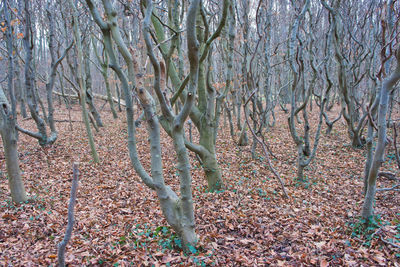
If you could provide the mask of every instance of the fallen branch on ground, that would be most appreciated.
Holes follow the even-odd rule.
[[[383,188],[375,190],[378,192],[383,191],[400,191],[400,189],[395,189],[398,187],[400,187],[400,184],[398,184],[390,188]]]
[[[108,100],[107,96],[93,93],[93,97],[99,99],[103,100],[108,101]],[[66,94],[65,95],[65,96],[74,99],[79,99],[78,95]],[[58,96],[63,96],[62,93],[55,91],[53,91],[54,94]],[[120,102],[121,105],[125,107],[126,106],[125,101],[121,99]],[[114,97],[112,97],[112,100],[116,103],[118,103],[118,99]]]
[[[379,172],[378,175],[378,177],[384,177],[390,180],[394,180],[396,181],[397,179],[395,174],[394,173],[386,172]]]
[[[79,121],[73,120],[69,121],[71,120],[53,120],[56,122],[61,122],[59,123],[66,122],[81,123],[83,123],[83,121]]]
[[[384,239],[381,235],[380,237],[381,241],[385,243],[386,244],[390,245],[396,248],[400,248],[400,246]]]

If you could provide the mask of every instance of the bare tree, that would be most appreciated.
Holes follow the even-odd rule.
[[[39,96],[35,89],[35,69],[33,65],[33,60],[32,55],[34,47],[34,40],[33,31],[31,23],[31,13],[29,3],[29,1],[25,1],[24,11],[25,9],[25,24],[24,45],[26,54],[25,61],[25,87],[28,105],[30,113],[36,124],[38,132],[34,132],[24,129],[17,125],[18,130],[32,137],[36,138],[41,146],[51,145],[57,140],[57,131],[55,126],[53,101],[52,97],[57,68],[58,66],[65,57],[67,53],[71,48],[73,44],[72,42],[67,46],[60,57],[56,59],[54,41],[55,35],[54,37],[55,25],[53,15],[50,10],[50,6],[46,7],[47,16],[49,21],[49,48],[51,59],[51,63],[49,77],[46,83],[46,87],[48,110],[48,116],[46,116],[44,108]],[[38,108],[38,102],[41,102],[44,119],[40,116]],[[46,126],[46,122],[48,122],[50,127],[51,132],[49,136],[47,133]]]
[[[378,139],[371,167],[369,171],[368,181],[366,194],[364,203],[362,211],[362,216],[367,222],[372,219],[373,213],[373,206],[375,197],[376,189],[376,181],[378,173],[380,167],[384,161],[384,154],[387,138],[387,121],[386,117],[388,111],[389,97],[395,85],[400,79],[400,48],[398,48],[396,54],[396,62],[397,66],[390,76],[384,80],[380,93],[380,99],[378,113]]]
[[[82,111],[82,115],[85,125],[87,133],[93,159],[95,163],[99,163],[99,158],[96,149],[90,125],[88,113],[86,107],[86,93],[87,91],[85,79],[84,60],[80,28],[79,27],[78,12],[76,7],[74,3],[70,0],[69,2],[72,9],[73,21],[73,28],[78,60],[77,69],[77,77],[79,85],[80,91],[80,99]]]
[[[187,148],[198,155],[202,162],[202,166],[208,183],[208,189],[211,191],[219,190],[223,185],[221,171],[219,167],[216,155],[215,138],[215,128],[220,127],[216,123],[216,117],[218,113],[215,109],[215,104],[217,100],[215,89],[207,85],[207,74],[205,70],[205,65],[212,44],[220,35],[227,19],[228,9],[230,2],[229,0],[223,0],[222,13],[215,27],[215,31],[211,34],[211,29],[206,17],[207,17],[203,6],[197,16],[197,23],[202,26],[197,29],[197,38],[200,43],[199,76],[197,95],[197,101],[192,107],[189,115],[191,120],[199,132],[200,138],[198,145],[185,139],[185,144]],[[154,10],[152,20],[155,31],[156,42],[160,44],[158,47],[167,65],[167,72],[173,88],[175,89],[170,101],[172,106],[176,105],[178,99],[184,103],[187,93],[185,89],[191,75],[187,75],[183,81],[179,78],[179,74],[174,63],[170,58],[175,50],[178,46],[173,44],[169,47],[165,42],[167,40],[164,30],[164,26],[156,16],[157,14]],[[162,124],[167,133],[170,133],[167,127]],[[176,12],[173,16],[177,16],[180,14]]]
[[[126,110],[128,126],[128,145],[130,157],[133,167],[146,185],[157,193],[163,213],[168,222],[183,241],[184,249],[188,251],[196,244],[197,238],[195,231],[195,226],[191,185],[190,165],[187,150],[186,152],[183,127],[194,103],[198,79],[199,61],[198,51],[199,47],[196,38],[196,14],[199,7],[200,0],[192,1],[188,9],[186,23],[188,54],[190,65],[189,88],[181,111],[177,115],[173,115],[170,107],[162,91],[161,84],[161,73],[160,66],[153,52],[153,47],[150,37],[150,21],[153,9],[151,1],[143,2],[146,6],[145,17],[143,24],[143,32],[148,54],[154,70],[154,90],[159,102],[164,122],[168,124],[169,133],[172,137],[178,160],[178,167],[180,178],[180,197],[164,182],[161,156],[160,133],[160,123],[155,113],[154,100],[148,91],[140,83],[136,87],[136,82],[132,57],[121,37],[117,21],[117,12],[109,0],[102,0],[107,20],[103,20],[91,0],[86,0],[93,18],[102,31],[105,46],[110,59],[110,65],[120,79],[124,92],[126,103]],[[151,176],[145,171],[138,157],[136,146],[135,131],[135,125],[133,121],[133,107],[131,93],[131,89],[135,89],[144,110],[149,132],[151,159]],[[113,39],[128,68],[128,78],[123,72],[116,59],[112,44]]]

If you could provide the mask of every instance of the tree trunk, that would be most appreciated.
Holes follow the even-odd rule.
[[[178,169],[180,180],[181,204],[182,214],[180,220],[180,226],[177,230],[181,237],[184,245],[184,247],[195,246],[197,242],[197,236],[195,230],[195,224],[193,203],[191,186],[192,184],[192,180],[190,172],[190,164],[189,159],[188,152],[185,146],[184,139],[184,135],[183,128],[175,130],[172,136],[175,150],[177,155],[178,161]]]
[[[10,106],[1,86],[0,87],[0,132],[2,139],[4,148],[4,152],[6,163],[9,185],[11,195],[13,202],[18,203],[27,201],[27,197],[22,179],[20,170],[19,166],[19,162],[17,146],[17,135],[15,127],[15,119],[12,114]]]
[[[36,124],[39,133],[35,133],[25,130],[21,131],[37,139],[42,147],[55,141],[55,136],[48,138],[45,121],[40,117],[37,103],[38,101],[41,105],[45,119],[46,117],[44,107],[42,103],[37,95],[35,84],[35,80],[34,67],[32,63],[33,40],[33,36],[31,36],[32,28],[30,16],[30,9],[29,5],[30,1],[25,1],[25,30],[24,41],[23,41],[26,53],[25,62],[25,82],[28,106],[32,117]]]
[[[352,135],[352,147],[355,148],[362,148],[364,144],[363,143],[361,139],[360,134],[357,132],[353,132]]]
[[[371,166],[373,157],[373,142],[374,132],[373,127],[371,122],[369,120],[368,125],[368,133],[366,145],[367,150],[367,154],[364,172],[364,184],[363,191],[364,195],[366,195],[368,187],[368,179]]]
[[[300,156],[298,156],[299,158],[298,162],[297,175],[297,181],[301,182],[305,182],[304,175],[304,168],[300,162],[301,160],[300,161]]]
[[[20,75],[20,67],[18,63],[19,62],[16,62],[15,67],[15,72],[16,80],[14,85],[16,94],[17,94],[17,99],[19,103],[20,107],[20,111],[23,118],[27,118],[27,114],[25,100],[25,93],[22,87],[22,85]]]
[[[235,135],[234,131],[234,127],[233,124],[231,111],[226,102],[224,102],[224,103],[226,114],[228,118],[230,133],[230,134],[233,139]]]
[[[71,7],[73,8],[72,12],[74,24],[73,25],[73,29],[76,46],[78,53],[78,67],[77,76],[81,92],[80,92],[82,112],[82,116],[84,121],[88,137],[94,163],[99,163],[99,158],[96,149],[90,125],[88,113],[86,107],[86,84],[84,80],[84,71],[83,66],[84,62],[83,55],[81,39],[81,35],[79,27],[78,18],[78,12],[72,0],[69,1]]]
[[[248,145],[248,141],[247,130],[246,126],[243,126],[241,130],[238,142],[239,147],[240,146],[246,146]]]
[[[89,58],[90,54],[89,51],[89,47],[90,47],[88,43],[83,43],[85,44],[83,52],[85,56],[84,57],[84,61],[85,81],[84,79],[86,90],[86,96],[85,98],[87,105],[88,103],[89,111],[92,115],[98,127],[102,127],[104,126],[100,116],[99,112],[98,112],[93,100],[92,87],[92,80],[90,66]]]
[[[211,192],[217,191],[221,189],[223,185],[221,173],[215,154],[210,153],[201,157],[203,164],[203,168],[205,172],[206,178],[208,185],[208,190]]]
[[[10,97],[11,103],[11,112],[13,117],[16,117],[16,101],[14,89],[13,85],[14,71],[14,64],[13,55],[15,52],[13,49],[13,29],[11,25],[11,19],[7,3],[5,0],[3,3],[3,8],[6,25],[6,44],[7,48],[8,66],[8,92]]]
[[[384,161],[384,154],[387,136],[386,134],[387,130],[387,122],[386,118],[388,110],[389,99],[389,95],[393,89],[394,86],[400,78],[400,49],[398,49],[396,54],[397,64],[396,68],[392,75],[386,79],[383,83],[382,88],[380,94],[380,98],[378,114],[378,139],[377,144],[371,166],[369,172],[366,195],[362,211],[362,218],[368,222],[372,217],[373,215],[373,206],[375,198],[376,188],[376,181],[380,166]]]
[[[107,99],[108,102],[113,115],[113,118],[117,120],[118,116],[114,106],[114,103],[110,87],[109,79],[108,67],[109,61],[107,52],[104,47],[102,59],[101,58],[98,52],[98,50],[94,41],[94,39],[92,36],[92,41],[93,49],[95,53],[95,55],[100,66],[100,71],[103,77],[106,89]]]

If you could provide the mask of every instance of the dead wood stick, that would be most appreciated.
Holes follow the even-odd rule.
[[[377,192],[384,191],[393,191],[391,190],[396,191],[400,191],[400,189],[395,189],[398,187],[400,187],[400,184],[398,184],[390,188],[381,188],[376,190]]]
[[[267,160],[268,165],[270,169],[278,180],[280,182],[283,193],[286,198],[289,198],[285,188],[285,185],[279,173],[275,169],[272,165],[267,148],[267,145],[263,139],[256,135],[255,131],[254,130],[251,126],[246,111],[246,106],[249,102],[251,98],[255,93],[257,91],[257,87],[251,94],[247,100],[244,105],[244,110],[245,120],[247,125],[251,131],[252,134],[255,139],[262,147],[264,154],[264,155]]]
[[[397,124],[393,123],[393,130],[394,134],[393,141],[395,153],[396,160],[399,170],[400,168],[400,159],[397,146],[397,132],[396,125]]]
[[[71,120],[72,121],[68,120],[55,120],[53,121],[61,123],[66,122],[81,123],[83,123],[83,121]]]
[[[395,174],[390,172],[379,172],[378,175],[378,177],[384,177],[390,180],[392,180],[396,181],[397,179]]]
[[[99,99],[103,100],[108,101],[108,97],[100,94],[93,93],[93,97]],[[80,97],[76,94],[74,95],[72,94],[65,94],[66,97],[69,97],[74,99],[78,99]],[[53,91],[54,94],[60,96],[62,96],[62,93],[55,91]],[[125,101],[121,100],[120,103],[122,106],[126,106],[126,105]],[[118,99],[114,97],[112,97],[112,100],[116,103],[118,103]]]
[[[78,185],[79,167],[79,163],[74,161],[73,166],[73,177],[70,196],[70,200],[68,208],[68,220],[67,227],[65,235],[63,239],[58,245],[58,262],[60,267],[64,267],[65,265],[65,252],[66,246],[69,241],[71,237],[73,228],[74,220],[74,209],[76,201],[76,194]]]
[[[386,244],[390,245],[396,248],[400,248],[400,246],[384,239],[381,235],[380,237],[381,241],[385,243]]]

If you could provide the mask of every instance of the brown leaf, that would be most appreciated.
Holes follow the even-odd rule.
[[[327,260],[323,259],[320,261],[320,267],[328,267],[329,266],[329,262]]]

